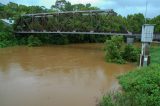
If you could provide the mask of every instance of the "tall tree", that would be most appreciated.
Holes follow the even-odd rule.
[[[140,33],[141,32],[141,28],[145,21],[144,15],[140,13],[139,14],[129,15],[127,17],[128,27],[129,31],[133,32],[134,33]]]

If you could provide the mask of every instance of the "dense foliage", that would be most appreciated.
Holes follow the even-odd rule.
[[[126,45],[124,49],[124,51],[122,55],[123,59],[127,61],[134,62],[136,62],[138,59],[138,55],[140,54],[140,50],[139,50],[133,45]]]
[[[0,7],[0,18],[10,18],[15,19],[19,17],[20,15],[32,13],[38,13],[47,12],[48,11],[45,7],[41,6],[31,6],[19,5],[15,3],[11,2],[10,1],[7,5],[1,6]]]
[[[122,52],[124,44],[123,37],[121,36],[112,36],[110,40],[106,40],[105,45],[105,53],[106,61],[108,62],[123,63],[124,63],[124,61],[122,57]]]
[[[16,40],[12,34],[12,32],[11,34],[12,28],[11,27],[4,25],[0,20],[0,48],[6,47],[9,46],[16,45]]]
[[[29,35],[27,42],[28,40],[28,46],[38,46],[42,45],[42,43],[39,39],[38,37],[35,37],[31,35],[30,37]]]
[[[160,106],[160,69],[160,65],[151,65],[151,66],[143,68],[139,68],[133,71],[126,74],[120,76],[119,78],[119,82],[122,87],[123,92],[118,92],[113,94],[107,95],[104,96],[100,103],[100,106]]]
[[[124,42],[124,38],[121,36],[112,36],[110,40],[106,40],[105,45],[105,58],[107,62],[122,63],[124,63],[126,61],[132,62],[136,62],[138,58],[138,52],[137,48],[136,48],[132,45],[125,45]]]
[[[136,33],[140,33],[141,32],[141,28],[142,26],[145,22],[144,23],[145,19],[143,14],[136,14],[132,15],[128,15],[127,17],[127,21],[128,25],[127,23],[128,27],[127,27],[130,32]]]
[[[154,19],[150,19],[149,18],[148,23],[153,24],[155,24],[155,33],[160,33],[160,14],[159,16],[152,18]]]

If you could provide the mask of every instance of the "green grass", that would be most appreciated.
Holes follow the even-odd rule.
[[[151,64],[156,64],[154,63],[159,64],[160,64],[160,46],[158,47],[159,46],[155,46],[151,47]]]

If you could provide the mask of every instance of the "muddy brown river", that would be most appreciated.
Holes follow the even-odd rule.
[[[53,46],[35,47],[31,48],[22,46],[18,47],[12,47],[0,49],[0,106],[95,106],[97,102],[102,95],[108,91],[112,90],[116,90],[119,86],[117,81],[116,76],[123,73],[135,68],[136,66],[135,64],[131,64],[119,65],[105,62],[104,57],[103,44],[75,44],[73,45]]]

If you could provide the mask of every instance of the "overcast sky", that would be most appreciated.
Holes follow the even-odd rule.
[[[81,3],[83,4],[90,3],[94,6],[96,6],[102,9],[113,9],[120,14],[124,16],[127,16],[129,14],[139,13],[143,13],[144,15],[146,8],[146,0],[67,0],[70,1],[72,4]],[[44,6],[48,8],[50,8],[52,4],[54,4],[56,0],[0,0],[1,3],[7,4],[9,2],[14,2],[20,4],[31,5],[35,5]],[[151,18],[156,16],[159,15],[160,15],[160,0],[148,0],[148,6],[147,17]]]

